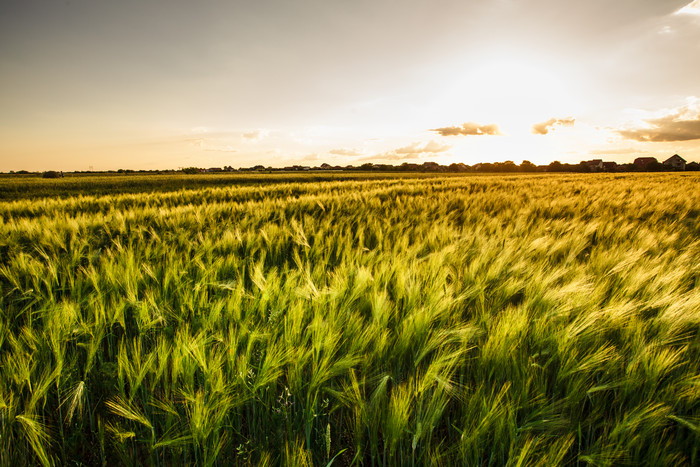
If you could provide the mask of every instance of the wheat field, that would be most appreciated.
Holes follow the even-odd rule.
[[[0,465],[466,465],[470,466],[639,465],[699,465],[700,429],[700,176],[694,174],[548,175],[421,177],[360,180],[283,181],[153,192],[143,183],[137,192],[5,199],[0,204]]]

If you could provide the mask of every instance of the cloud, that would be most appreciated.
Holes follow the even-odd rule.
[[[206,142],[204,138],[184,138],[183,141],[184,142],[188,144],[190,146],[198,148],[204,148],[206,144]]]
[[[310,153],[303,157],[301,160],[306,161],[316,161],[320,160],[321,156],[317,153]]]
[[[242,136],[244,140],[252,142],[256,142],[266,137],[270,132],[266,130],[258,129],[252,131],[243,133]]]
[[[617,130],[618,134],[627,139],[643,142],[665,142],[684,141],[700,139],[700,99],[694,98],[689,98],[688,104],[672,110],[657,118],[645,119],[642,125],[625,129]]]
[[[206,147],[205,145],[204,150],[207,151],[220,152],[224,152],[233,153],[238,152],[238,150],[229,145],[225,145],[227,146],[222,146]]]
[[[700,119],[694,120],[679,120],[671,116],[660,119],[646,121],[651,125],[651,128],[646,128],[626,130],[619,130],[618,133],[625,138],[643,142],[663,142],[684,141],[700,139]]]
[[[700,15],[700,0],[695,0],[675,12],[676,15],[688,14],[693,15]]]
[[[407,146],[402,147],[383,153],[361,159],[362,160],[393,160],[416,159],[434,157],[451,149],[451,145],[442,144],[431,140],[430,142],[426,143],[415,142]]]
[[[348,148],[340,148],[336,149],[329,150],[329,154],[344,156],[359,156],[364,154],[364,152],[360,150]]]
[[[188,145],[199,149],[204,151],[225,152],[233,153],[239,151],[232,146],[227,144],[221,144],[214,139],[202,137],[192,137],[190,138],[184,138],[183,141]]]
[[[555,126],[573,126],[575,122],[575,118],[568,118],[562,119],[552,118],[544,122],[537,123],[532,126],[532,133],[539,135],[545,135],[549,133],[549,131],[553,130]]]
[[[442,144],[435,141],[431,140],[431,141],[421,146],[419,143],[414,143],[408,146],[403,147],[396,150],[397,153],[402,154],[410,154],[437,153],[444,152],[451,149],[452,145]]]
[[[606,149],[590,150],[588,154],[595,155],[622,155],[629,154],[646,153],[647,151],[642,150],[635,148],[618,148],[616,149]]]
[[[472,122],[468,122],[459,126],[436,128],[428,131],[436,132],[442,136],[458,136],[481,135],[502,135],[502,134],[497,124],[490,124],[482,125]]]

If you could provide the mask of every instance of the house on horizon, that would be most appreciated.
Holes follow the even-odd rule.
[[[675,154],[663,162],[664,166],[672,168],[675,170],[684,171],[686,168],[686,160],[681,157],[677,154]]]
[[[644,169],[651,163],[658,163],[657,159],[654,157],[639,157],[634,160],[633,164],[638,167],[642,169]]]
[[[604,164],[602,159],[593,159],[595,160],[583,161],[582,163],[589,168],[591,172],[595,172],[602,171],[604,167]]]

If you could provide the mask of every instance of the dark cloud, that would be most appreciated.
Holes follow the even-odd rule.
[[[559,119],[555,118],[552,118],[544,122],[534,124],[532,128],[532,133],[540,135],[545,135],[549,133],[555,126],[573,126],[575,122],[574,118]]]
[[[436,132],[442,136],[457,136],[480,135],[502,135],[502,134],[497,124],[490,124],[482,125],[472,122],[468,122],[458,126],[437,128],[428,131]]]
[[[660,118],[646,121],[650,126],[646,128],[635,128],[617,131],[623,138],[644,142],[663,142],[684,141],[700,139],[700,115],[692,119],[683,119],[680,115],[676,114]]]
[[[364,158],[361,160],[389,160],[393,161],[397,160],[414,159],[433,157],[445,152],[451,149],[451,145],[442,144],[435,141],[431,141],[427,143],[416,142],[407,146],[401,147],[387,152]]]

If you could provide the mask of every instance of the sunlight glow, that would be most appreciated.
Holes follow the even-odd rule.
[[[676,14],[687,14],[696,15],[700,16],[700,0],[694,0],[694,1],[690,3],[676,12]]]
[[[572,115],[581,106],[568,90],[567,84],[551,66],[521,57],[502,56],[497,58],[488,59],[478,64],[467,64],[459,70],[450,70],[453,75],[451,80],[452,84],[443,93],[441,114],[453,120],[444,123],[456,124],[474,120],[484,124],[496,123],[506,135],[528,132],[532,124],[562,115]]]

